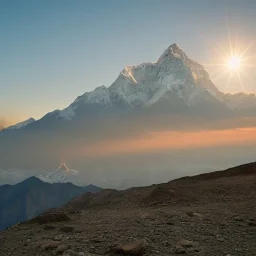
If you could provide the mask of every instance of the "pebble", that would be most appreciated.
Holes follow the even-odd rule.
[[[56,250],[57,255],[59,253],[61,253],[68,249],[70,247],[67,245],[62,244],[58,246]]]
[[[177,254],[186,254],[186,252],[184,248],[180,245],[177,245],[175,248],[174,253]]]
[[[180,245],[183,247],[192,247],[194,243],[192,243],[194,242],[189,240],[183,239],[179,242],[179,246]]]

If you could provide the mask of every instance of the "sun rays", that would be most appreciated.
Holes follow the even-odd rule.
[[[212,69],[211,77],[214,81],[218,82],[218,80],[226,81],[221,89],[222,90],[230,92],[239,91],[245,91],[245,84],[253,82],[250,80],[249,69],[256,67],[256,56],[252,54],[252,49],[255,45],[255,41],[252,42],[246,45],[242,43],[242,37],[239,37],[237,33],[232,35],[230,29],[229,23],[227,19],[227,38],[226,43],[209,43],[210,46],[215,56],[211,63],[206,63],[205,66]],[[240,88],[234,88],[238,86]]]

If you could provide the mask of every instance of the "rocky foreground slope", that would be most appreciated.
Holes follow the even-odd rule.
[[[88,193],[78,197],[62,208],[44,214],[27,223],[16,225],[0,233],[0,255],[112,255],[159,255],[168,256],[172,255],[243,256],[256,255],[256,162],[224,171],[184,178],[172,181],[165,184],[153,185],[149,187],[135,188],[123,191],[105,190],[95,194]]]

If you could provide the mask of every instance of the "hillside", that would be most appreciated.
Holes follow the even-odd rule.
[[[15,226],[5,231],[0,233],[0,241],[2,245],[2,256],[12,252],[16,255],[68,255],[121,255],[125,254],[132,255],[162,255],[162,256],[183,254],[187,255],[214,256],[220,255],[251,256],[256,255],[255,241],[256,237],[256,162],[222,171],[204,174],[191,177],[186,177],[163,184],[130,189],[121,191],[113,190],[106,190],[93,194],[87,193],[75,198],[63,207],[47,213],[34,219],[30,222]]]
[[[18,222],[28,220],[49,209],[55,207],[59,207],[67,202],[74,197],[86,192],[95,192],[101,189],[95,186],[81,187],[76,186],[70,183],[61,183],[51,184],[43,182],[35,177],[31,177],[20,183],[16,185],[6,185],[0,186],[0,230],[5,228]]]

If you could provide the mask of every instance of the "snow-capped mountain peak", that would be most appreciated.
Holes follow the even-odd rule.
[[[138,65],[126,66],[120,73],[117,79],[109,87],[101,86],[90,92],[87,92],[80,96],[69,106],[58,113],[58,118],[62,118],[71,121],[75,115],[77,111],[81,106],[88,105],[115,106],[113,105],[123,104],[133,108],[139,106],[144,107],[148,107],[155,103],[165,96],[167,92],[171,92],[181,99],[189,106],[207,90],[213,97],[218,99],[219,95],[219,91],[213,84],[203,66],[188,58],[182,49],[175,43],[167,48],[155,63],[143,63]]]
[[[22,128],[24,128],[30,124],[36,121],[34,118],[30,118],[26,120],[18,123],[9,127],[8,127],[3,130],[7,131],[11,131],[18,130]]]
[[[173,57],[180,58],[185,62],[187,62],[188,57],[186,55],[176,43],[175,43],[171,45],[163,52],[163,53],[160,57],[157,62],[158,63],[162,61],[166,58],[169,57]]]
[[[255,97],[251,96],[249,97],[244,94],[235,96],[231,95],[226,95],[218,90],[218,89],[212,82],[209,75],[202,65],[189,58],[183,50],[175,43],[169,46],[163,53],[155,63],[143,63],[138,65],[128,66],[123,69],[117,78],[109,87],[101,86],[90,92],[87,92],[76,98],[76,100],[65,109],[51,113],[51,118],[53,115],[57,119],[62,119],[70,121],[76,117],[78,112],[82,115],[84,110],[89,111],[95,107],[105,108],[109,106],[119,108],[120,106],[129,108],[144,107],[149,107],[156,103],[162,99],[173,100],[175,97],[182,101],[187,107],[191,107],[202,102],[215,102],[215,104],[221,104],[224,108],[235,109],[255,107],[256,103]],[[36,120],[30,119],[9,128],[7,130],[14,130],[22,128]]]
[[[79,184],[79,172],[74,170],[70,170],[67,166],[63,161],[61,161],[58,167],[53,171],[46,174],[42,174],[38,176],[38,178],[45,182],[52,183],[65,183],[70,182],[74,184]]]

